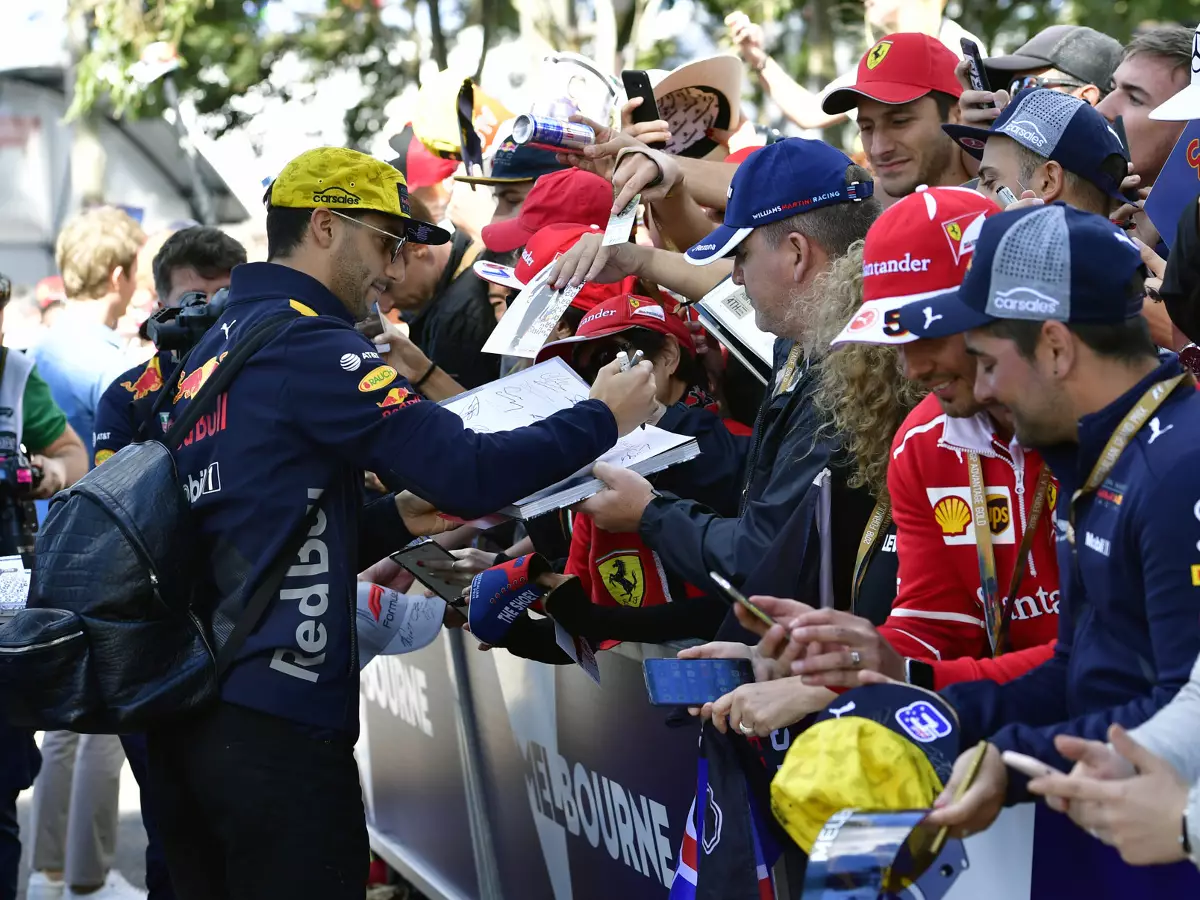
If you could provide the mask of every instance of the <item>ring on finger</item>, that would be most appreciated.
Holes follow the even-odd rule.
[[[753,727],[749,726],[744,722],[740,722],[738,726],[740,732],[745,735],[751,735],[755,733]]]
[[[860,652],[855,649],[849,650],[849,655],[852,668],[860,668],[862,664],[862,657]]]

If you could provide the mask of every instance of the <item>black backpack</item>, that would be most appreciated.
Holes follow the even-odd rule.
[[[189,501],[179,481],[172,454],[253,353],[274,337],[294,315],[270,316],[249,332],[211,374],[163,443],[151,441],[129,445],[51,500],[49,513],[36,539],[36,560],[27,608],[0,629],[0,706],[12,724],[24,728],[95,733],[136,733],[197,711],[217,700],[220,679],[268,606],[316,516],[316,505],[267,573],[229,633],[220,636],[194,611],[196,576],[214,561],[196,556],[197,539]],[[188,362],[186,357],[164,388],[154,413],[174,390]]]

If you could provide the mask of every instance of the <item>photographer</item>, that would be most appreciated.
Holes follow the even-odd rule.
[[[95,466],[100,464],[132,441],[161,437],[162,427],[148,433],[137,434],[144,421],[152,427],[150,412],[162,387],[170,378],[181,356],[219,316],[221,303],[208,303],[217,292],[229,285],[232,269],[247,261],[246,251],[240,243],[217,228],[195,226],[179,230],[165,241],[153,259],[154,283],[161,309],[143,325],[143,334],[157,344],[157,352],[148,362],[135,366],[116,378],[105,390],[97,406],[93,438]]]

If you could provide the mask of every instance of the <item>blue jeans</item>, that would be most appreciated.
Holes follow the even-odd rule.
[[[146,884],[148,892],[148,900],[175,900],[175,894],[171,884],[157,823],[153,793],[147,779],[147,759],[146,738],[144,734],[121,735],[121,741],[131,768],[140,789],[140,804],[143,823],[148,839],[146,854]],[[0,893],[0,900],[4,899]]]

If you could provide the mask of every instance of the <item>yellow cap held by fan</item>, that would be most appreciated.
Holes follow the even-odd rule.
[[[842,809],[883,810],[928,809],[943,789],[958,755],[958,721],[953,709],[935,694],[906,684],[861,686],[838,697],[792,745],[771,786],[772,810],[777,820],[807,854],[830,816]]]

